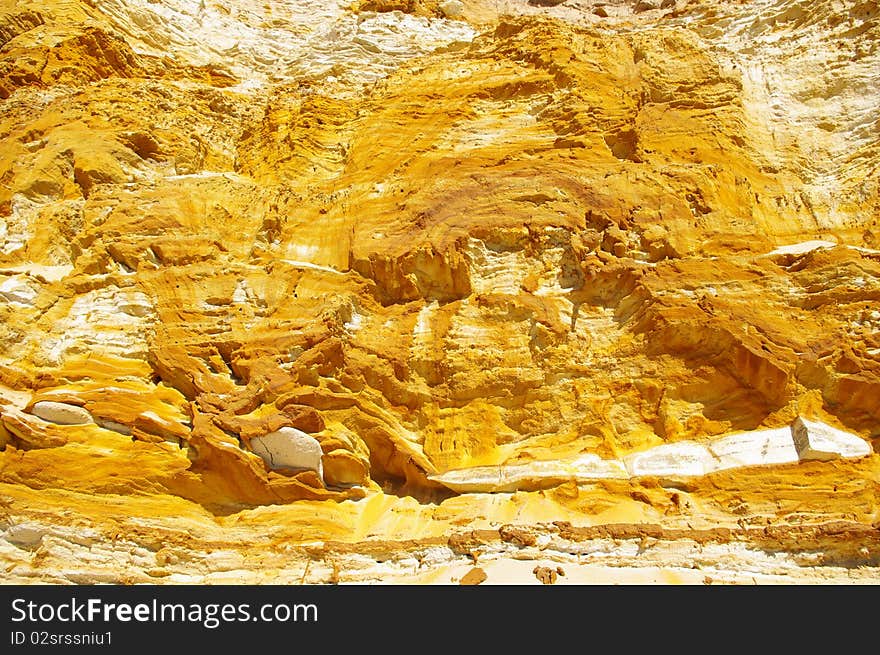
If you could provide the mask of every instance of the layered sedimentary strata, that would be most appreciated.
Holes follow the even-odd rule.
[[[431,478],[456,491],[487,492],[529,490],[552,487],[568,482],[586,483],[608,478],[618,478],[660,476],[665,478],[703,476],[716,471],[747,466],[769,466],[809,460],[831,460],[841,458],[860,458],[871,454],[871,448],[861,437],[815,422],[798,417],[790,427],[744,432],[702,443],[686,440],[661,445],[627,455],[623,460],[603,459],[594,454],[583,455],[573,460],[533,461],[521,464],[474,467],[449,471]]]
[[[701,563],[723,581],[746,582],[742,569],[800,581],[876,577],[880,424],[880,56],[875,2],[758,0],[732,4],[505,0],[245,3],[56,0],[32,9],[0,1],[0,478],[2,552],[9,581],[386,581],[575,582],[583,578],[694,582],[674,543],[712,544]],[[495,530],[474,553],[495,559],[474,575],[455,539]],[[584,554],[602,552],[610,572],[560,544],[560,523],[575,529]],[[809,532],[821,557],[807,558],[787,529]],[[531,535],[513,550],[493,546],[511,530]],[[521,572],[505,558],[531,561]]]

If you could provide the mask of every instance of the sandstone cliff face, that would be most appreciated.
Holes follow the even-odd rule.
[[[872,1],[616,2],[455,1],[250,3],[53,0],[33,9],[0,1],[0,431],[0,551],[8,580],[145,582],[458,581],[479,561],[489,582],[674,581],[759,581],[876,579],[880,424],[880,9]],[[538,565],[565,566],[566,577],[532,574]]]

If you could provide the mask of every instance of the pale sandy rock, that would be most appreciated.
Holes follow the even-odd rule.
[[[798,417],[792,424],[791,433],[798,456],[802,460],[819,460],[823,461],[841,458],[855,458],[867,456],[872,452],[870,445],[864,440],[856,435],[837,429],[826,424]]]
[[[174,3],[156,3],[145,0],[123,0],[100,8],[113,26],[128,35],[136,52],[163,56],[170,52],[194,65],[216,65],[229,70],[243,80],[251,81],[252,85],[238,85],[237,90],[248,92],[261,89],[270,81],[316,77],[343,73],[352,81],[372,81],[384,76],[403,61],[455,41],[470,41],[475,31],[468,25],[443,19],[430,19],[398,12],[368,13],[360,17],[347,10],[352,4],[341,0],[286,0],[263,6],[236,0],[222,7],[196,0]]]
[[[453,19],[460,19],[464,13],[464,4],[459,0],[445,0],[438,5],[440,10],[446,18]]]
[[[791,431],[789,427],[774,429],[753,431],[735,434],[710,441],[706,444],[710,452],[717,460],[714,468],[720,470],[745,466],[759,466],[790,463],[798,461],[798,455],[791,438]]]
[[[52,265],[46,265],[30,262],[21,264],[4,268],[2,272],[18,273],[27,275],[41,282],[56,282],[62,279],[72,271],[74,267],[70,264]]]
[[[242,555],[236,551],[223,551],[219,550],[211,553],[205,558],[205,566],[212,572],[226,572],[235,570],[241,568],[243,561]]]
[[[49,401],[39,401],[32,406],[31,413],[44,420],[54,423],[64,425],[80,425],[92,423],[93,419],[90,413],[82,407],[65,403]]]
[[[621,462],[614,460],[604,460],[595,455],[585,455],[575,460],[569,461],[539,461],[522,464],[513,464],[477,467],[448,471],[442,474],[428,477],[449,488],[462,493],[475,492],[504,492],[545,488],[566,482],[586,482],[599,479],[624,478],[628,474]]]
[[[252,451],[261,457],[272,468],[308,469],[317,472],[319,476],[323,478],[322,458],[323,452],[317,439],[295,428],[285,427],[260,437],[249,440]]]
[[[145,342],[155,315],[151,300],[141,291],[130,288],[120,288],[112,286],[85,292],[71,300],[63,300],[52,310],[59,314],[47,334],[39,338],[30,338],[32,346],[41,361],[59,363],[68,357],[80,353],[87,347],[94,353],[110,354],[133,359],[143,358],[145,351]]]
[[[692,442],[679,442],[655,447],[645,451],[627,456],[623,458],[626,469],[631,476],[661,475],[666,476],[701,476],[715,469],[715,460],[706,446]]]
[[[39,292],[29,281],[16,276],[5,279],[0,285],[0,297],[6,301],[14,304],[29,306],[33,305],[34,300]]]
[[[832,248],[838,245],[836,242],[821,240],[812,240],[808,241],[780,246],[771,251],[768,255],[801,255],[822,248]]]
[[[8,527],[2,536],[6,541],[16,546],[23,548],[34,548],[40,545],[44,536],[48,533],[46,529],[36,524],[26,523],[18,523]]]
[[[132,430],[130,426],[111,420],[99,419],[95,422],[103,428],[128,436],[132,434]]]

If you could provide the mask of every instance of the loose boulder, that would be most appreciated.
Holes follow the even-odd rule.
[[[93,423],[93,419],[90,413],[84,408],[70,404],[51,401],[39,401],[32,406],[31,411],[32,414],[48,422],[64,425],[81,425]]]
[[[251,450],[262,458],[271,469],[305,469],[315,471],[323,482],[322,449],[317,439],[295,428],[285,427],[278,430],[250,440]]]

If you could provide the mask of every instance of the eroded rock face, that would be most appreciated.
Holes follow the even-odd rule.
[[[10,577],[66,580],[69,570],[93,570],[102,580],[227,575],[218,562],[253,562],[245,536],[218,560],[164,553],[148,568],[136,544],[105,563],[72,564],[76,531],[64,523],[71,503],[102,544],[120,529],[105,512],[145,521],[174,548],[173,521],[186,521],[195,543],[219,540],[205,514],[234,515],[239,535],[284,524],[283,542],[435,539],[516,519],[532,527],[562,520],[577,526],[651,523],[673,532],[693,523],[739,527],[743,539],[757,539],[742,523],[874,523],[880,425],[880,249],[878,8],[870,2],[528,2],[524,0],[312,2],[42,2],[38,11],[0,0],[0,492],[22,524],[58,511],[40,566],[2,546]],[[816,543],[876,568],[876,562],[819,531]],[[451,567],[458,550],[417,552],[417,561]]]

